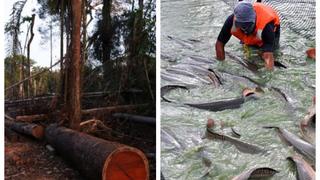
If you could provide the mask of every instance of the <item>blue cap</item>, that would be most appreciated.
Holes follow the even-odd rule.
[[[251,3],[241,1],[243,2],[238,3],[234,10],[235,21],[240,23],[247,22],[255,22],[256,17],[256,13]]]

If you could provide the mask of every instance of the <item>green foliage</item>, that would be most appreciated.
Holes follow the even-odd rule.
[[[36,95],[41,95],[49,93],[54,93],[58,87],[59,73],[60,72],[56,71],[52,72],[48,71],[48,68],[38,67],[37,66],[32,68],[32,74],[38,73],[44,71],[46,71],[40,74],[42,75],[36,76],[33,80],[33,84],[36,84],[36,86],[33,86],[33,92],[36,92]],[[25,56],[21,55],[13,55],[5,58],[5,88],[6,88],[20,81],[20,66],[24,61],[24,69],[26,69],[27,68],[26,63],[27,58]],[[14,90],[12,91],[6,92],[6,97],[13,96],[17,96],[19,85],[12,89]],[[24,71],[24,77],[27,78],[27,73],[28,72]],[[32,65],[36,62],[32,60],[31,60],[31,65]]]

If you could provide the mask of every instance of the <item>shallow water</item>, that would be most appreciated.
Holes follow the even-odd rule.
[[[161,127],[170,134],[178,144],[171,142],[173,138],[163,137],[161,144],[161,171],[166,179],[230,179],[243,171],[256,166],[266,166],[281,171],[271,179],[296,179],[294,168],[285,158],[296,153],[293,149],[282,142],[274,130],[261,128],[266,125],[280,126],[300,136],[298,125],[300,121],[306,114],[307,110],[312,103],[312,98],[315,94],[315,89],[311,86],[315,86],[315,62],[306,58],[305,51],[310,47],[314,47],[316,43],[300,36],[286,27],[282,27],[279,52],[277,54],[277,60],[287,65],[287,69],[275,68],[273,72],[268,72],[262,67],[256,75],[243,67],[227,56],[225,62],[219,62],[214,60],[215,55],[214,44],[226,17],[232,13],[232,9],[225,2],[217,0],[161,0],[161,86],[172,84],[183,84],[192,85],[189,91],[182,89],[174,89],[165,96],[176,103],[161,102]],[[241,96],[242,88],[253,85],[245,81],[233,80],[228,76],[222,75],[223,85],[217,88],[200,79],[211,80],[201,71],[209,68],[220,72],[225,71],[239,76],[244,75],[266,85],[262,88],[265,92],[258,100],[250,101],[243,104],[241,108],[216,112],[197,109],[182,105],[184,102],[193,103],[204,102]],[[201,138],[205,131],[207,118],[212,118],[218,121],[223,121],[225,131],[233,127],[241,134],[240,140],[262,147],[266,152],[252,155],[240,152],[236,147],[227,142],[210,140]],[[226,46],[226,51],[238,57],[254,62],[263,67],[263,61],[251,50],[251,56],[247,58],[239,41],[232,37]],[[284,101],[280,94],[272,91],[270,87],[275,87],[279,89],[286,95],[288,102]],[[205,166],[202,156],[212,162],[210,167]],[[196,77],[187,76],[191,71]],[[179,71],[172,71],[172,69],[179,69]],[[181,69],[187,72],[180,72]],[[208,172],[208,176],[203,176]]]

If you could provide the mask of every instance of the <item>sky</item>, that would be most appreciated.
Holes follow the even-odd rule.
[[[35,23],[33,31],[35,35],[31,45],[30,57],[36,62],[35,66],[50,67],[50,41],[49,37],[46,41],[41,40],[40,32],[39,34],[38,30],[41,27],[46,27],[49,25],[44,23],[46,22],[40,19],[36,13]],[[57,32],[56,32],[57,36],[53,36],[53,64],[59,60],[60,56],[60,37]],[[13,5],[17,0],[4,0],[4,18],[2,19],[6,24],[9,20]],[[38,9],[37,0],[28,0],[22,12],[22,16],[32,16],[32,9]],[[28,23],[24,23],[20,29],[22,32],[19,37],[22,47],[24,46],[26,37],[27,27]],[[5,49],[8,43],[12,43],[7,40],[5,35]],[[54,26],[55,31],[59,30],[59,26]],[[25,57],[27,52],[25,50]],[[29,37],[30,39],[30,32]],[[48,20],[50,19],[45,19]]]

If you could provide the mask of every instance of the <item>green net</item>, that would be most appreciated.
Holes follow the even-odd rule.
[[[281,28],[284,29],[288,28],[295,33],[304,37],[311,40],[315,40],[316,26],[316,4],[315,0],[262,0],[262,3],[266,4],[272,7],[277,11],[280,18],[281,24]],[[232,8],[235,7],[238,2],[237,0],[222,0]],[[253,1],[248,0],[252,3]]]

